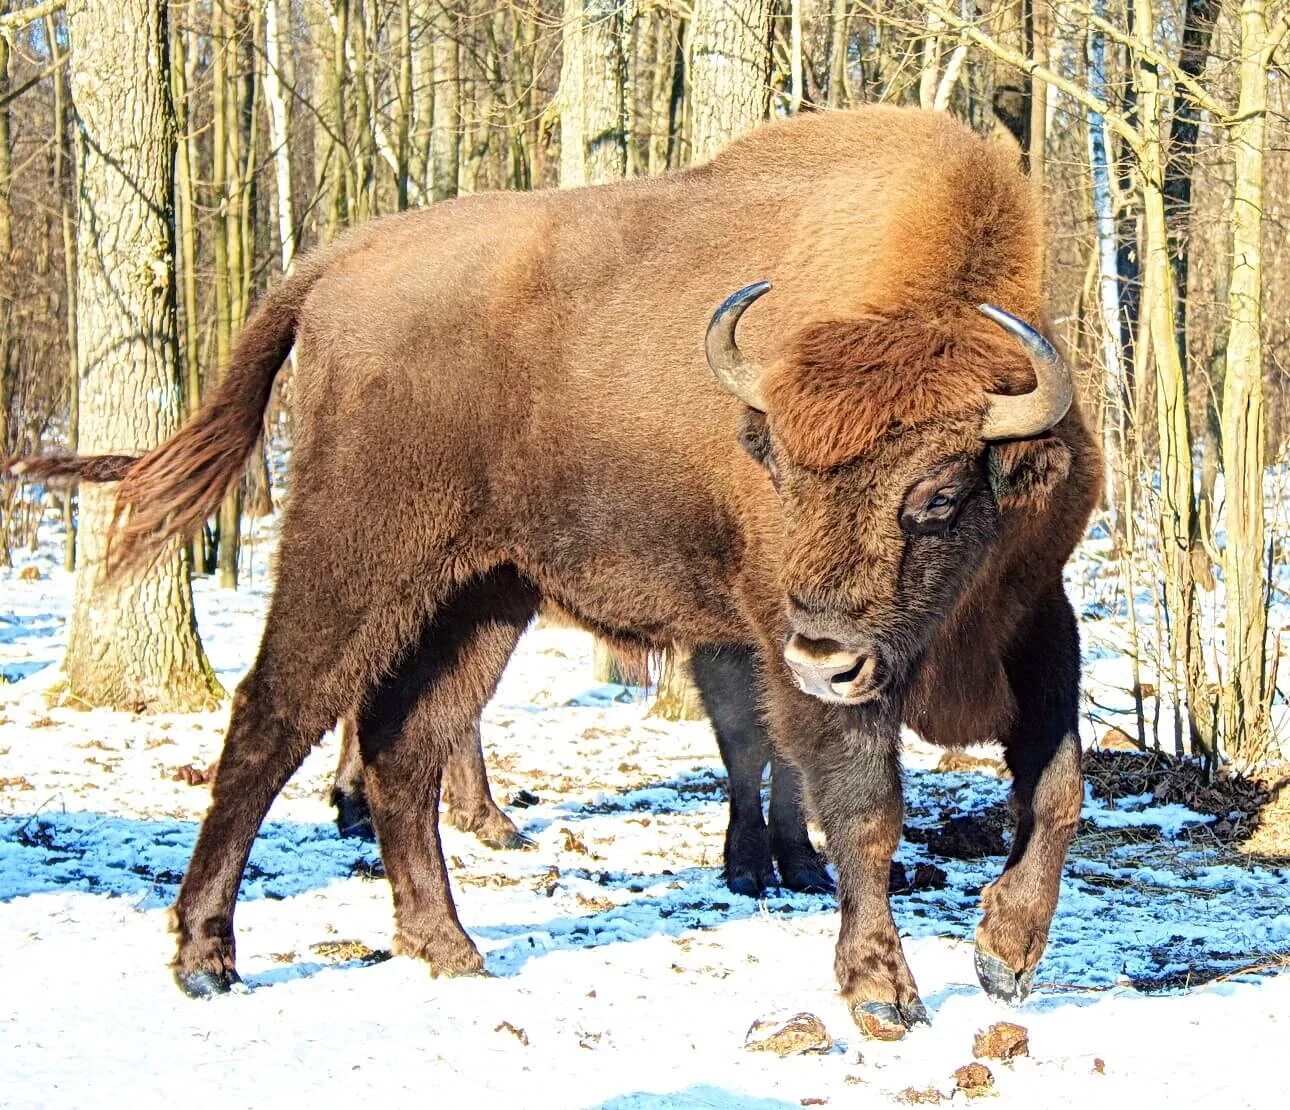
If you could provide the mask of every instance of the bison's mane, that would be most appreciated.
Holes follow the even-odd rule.
[[[984,412],[986,391],[1017,392],[1034,387],[1033,372],[1015,342],[983,317],[972,319],[960,312],[937,313],[907,309],[892,312],[869,312],[854,320],[807,324],[788,344],[784,355],[769,369],[764,393],[777,437],[797,463],[827,469],[863,454],[894,424],[917,425],[939,414],[968,414]]]

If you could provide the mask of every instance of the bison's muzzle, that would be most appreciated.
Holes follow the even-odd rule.
[[[859,703],[873,700],[883,692],[886,685],[877,653],[856,651],[830,639],[812,639],[794,632],[784,646],[784,658],[800,688],[810,695],[829,702]]]

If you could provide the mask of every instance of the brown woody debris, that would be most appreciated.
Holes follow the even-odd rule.
[[[926,1104],[937,1104],[950,1098],[932,1086],[920,1089],[911,1087],[907,1087],[895,1096],[896,1101],[905,1104],[915,1105]]]
[[[934,769],[939,772],[959,772],[976,770],[993,772],[997,775],[1004,771],[1004,764],[996,758],[974,756],[964,751],[952,749],[943,753]]]
[[[525,1030],[512,1024],[508,1021],[502,1021],[494,1028],[494,1032],[510,1032],[525,1048],[530,1044],[529,1039]]]

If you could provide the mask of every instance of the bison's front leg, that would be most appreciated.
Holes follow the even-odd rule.
[[[888,900],[890,865],[902,832],[903,804],[900,776],[898,723],[866,714],[829,708],[794,692],[774,706],[779,739],[800,768],[811,809],[825,830],[829,858],[835,867],[841,918],[834,965],[841,991],[861,1032],[877,1040],[897,1040],[909,1029],[928,1020],[901,947]]]
[[[983,988],[994,997],[1015,1004],[1029,993],[1037,964],[1044,951],[1057,902],[1063,863],[1078,821],[1083,796],[1077,723],[1079,651],[1075,618],[1059,587],[1033,616],[1010,651],[1005,664],[1019,709],[1004,742],[1006,761],[1014,777],[1013,802],[1018,829],[1002,876],[982,892],[984,915],[976,936],[976,968]]]

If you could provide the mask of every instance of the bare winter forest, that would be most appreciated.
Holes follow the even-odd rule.
[[[1269,611],[1282,596],[1287,520],[1271,481],[1286,468],[1290,358],[1290,89],[1285,52],[1286,8],[1270,0],[1055,4],[727,0],[474,3],[402,0],[231,0],[3,3],[0,18],[0,445],[12,456],[54,445],[144,448],[184,418],[214,381],[250,306],[300,252],[380,214],[481,190],[554,188],[664,172],[701,161],[762,118],[877,101],[951,112],[1015,152],[1043,189],[1051,238],[1051,312],[1112,461],[1100,526],[1112,535],[1137,697],[1135,743],[1259,761],[1270,745],[1284,630]],[[154,654],[151,702],[201,702],[209,693],[182,586],[164,593],[172,644]],[[269,510],[267,474],[255,467],[191,556],[195,569],[237,585],[239,516]],[[48,499],[11,484],[0,493],[0,558],[35,544]],[[139,697],[119,681],[124,659],[80,667],[74,626],[68,676],[79,697],[111,705]],[[79,511],[82,557],[92,557],[101,509],[90,493]],[[127,350],[112,374],[90,372],[107,353]],[[114,177],[121,158],[137,159],[127,190]],[[78,518],[72,499],[59,502],[69,524]],[[67,566],[78,557],[68,528]]]
[[[1267,1105],[1280,1088],[1254,1065],[1227,1089],[1206,1058],[1276,1059],[1290,933],[1285,897],[1290,697],[1290,5],[1284,0],[0,0],[0,461],[54,453],[140,456],[171,436],[219,386],[242,326],[311,251],[374,219],[474,194],[593,186],[698,167],[763,121],[884,103],[951,115],[1006,152],[1037,189],[1047,229],[1047,318],[1107,460],[1105,489],[1064,581],[1080,623],[1084,666],[1079,729],[1090,786],[1028,1021],[1038,1057],[980,1081],[1028,1105],[1090,1105],[1111,1082],[1115,1101]],[[261,635],[281,498],[291,495],[292,363],[286,364],[247,471],[192,540],[171,544],[145,577],[105,577],[114,487],[0,480],[0,950],[31,948],[11,998],[36,998],[51,967],[60,1005],[0,1004],[0,1105],[85,1105],[118,1090],[149,1106],[199,1066],[252,1061],[221,1079],[222,1105],[267,1102],[284,1012],[297,1034],[291,1083],[321,1084],[321,1106],[359,1082],[350,1054],[385,1038],[396,1062],[370,1089],[396,1105],[431,1090],[517,1106],[806,1106],[873,1094],[927,1102],[985,1016],[964,952],[1008,820],[995,752],[947,764],[907,733],[908,826],[891,882],[898,929],[926,969],[938,1036],[872,1055],[828,1039],[820,1069],[743,1053],[743,1028],[782,996],[806,995],[834,1029],[847,1023],[827,973],[832,903],[805,887],[757,901],[731,896],[714,872],[726,812],[685,644],[633,674],[628,655],[541,616],[484,716],[482,745],[498,795],[544,857],[490,852],[456,829],[443,835],[463,916],[499,982],[423,981],[396,961],[383,969],[387,904],[375,851],[335,834],[325,797],[334,751],[311,757],[272,812],[243,882],[245,1009],[182,1010],[169,983],[121,988],[108,947],[130,968],[161,968],[161,918],[190,856],[228,701]],[[946,862],[930,845],[936,806],[959,807],[999,845]],[[697,997],[725,1040],[714,1053],[684,1030]],[[83,1071],[61,1067],[51,1047],[73,1033],[88,1049]],[[327,937],[297,954],[297,935],[317,926],[326,885]],[[1176,991],[1178,1007],[1147,1009],[1144,995]],[[1204,1018],[1205,1045],[1186,1040]]]

